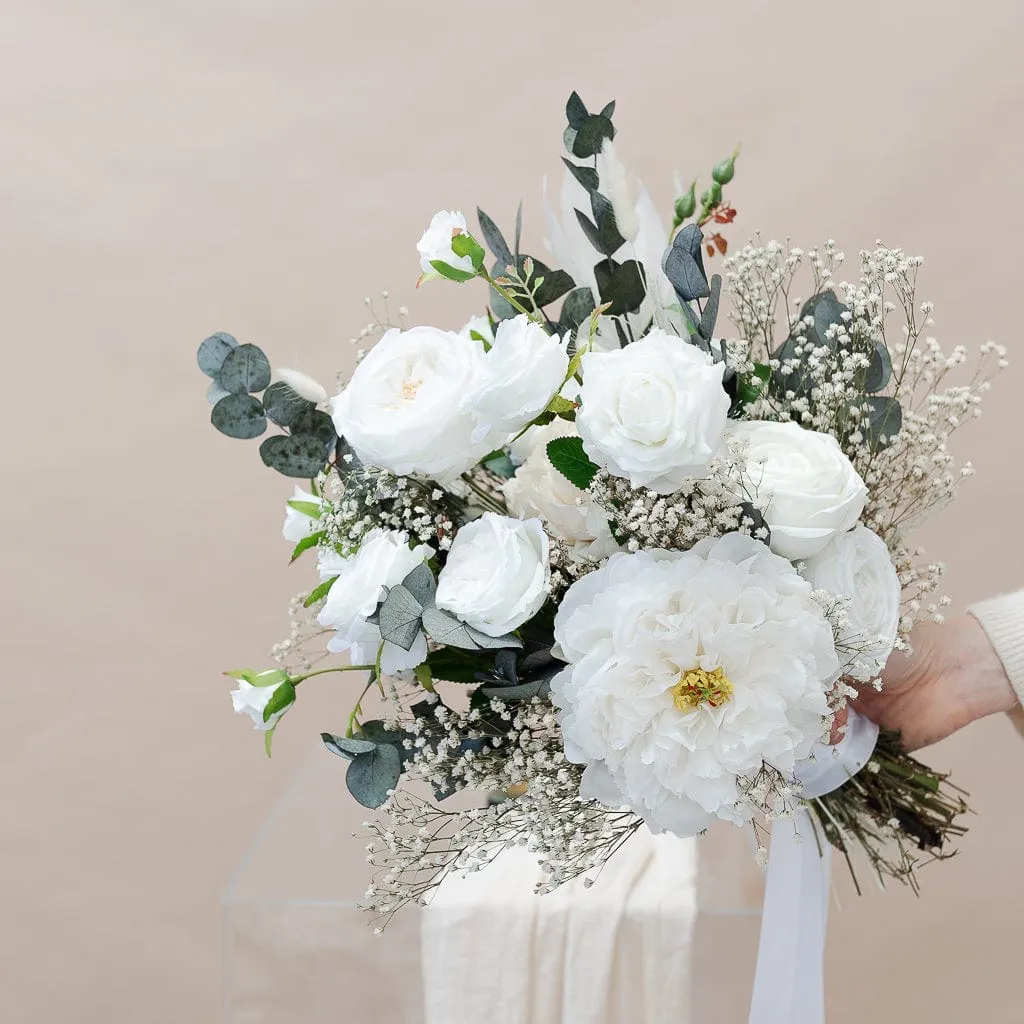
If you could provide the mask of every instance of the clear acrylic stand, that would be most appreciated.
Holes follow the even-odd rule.
[[[389,923],[383,935],[376,937],[357,904],[370,876],[363,844],[357,837],[366,814],[350,797],[344,785],[345,764],[319,747],[309,752],[246,852],[223,893],[223,1024],[336,1024],[344,1020],[371,1020],[378,1024],[424,1024],[419,912],[403,911]],[[693,938],[691,1024],[730,1024],[745,1021],[752,985],[763,892],[762,875],[755,863],[752,838],[746,831],[723,825],[700,840],[698,867],[698,915]]]

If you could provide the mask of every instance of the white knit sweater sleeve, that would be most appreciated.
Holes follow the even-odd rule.
[[[982,601],[970,607],[969,611],[981,624],[1000,659],[1008,677],[1019,699],[1024,703],[1024,590]]]

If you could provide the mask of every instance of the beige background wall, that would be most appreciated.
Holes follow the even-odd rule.
[[[353,358],[347,340],[365,321],[361,297],[386,286],[420,318],[458,326],[479,296],[441,286],[415,294],[417,234],[436,207],[480,204],[507,224],[522,195],[530,241],[540,239],[540,178],[558,174],[563,100],[574,86],[594,105],[615,96],[622,153],[668,209],[671,169],[702,170],[743,139],[733,240],[757,229],[808,244],[832,234],[852,253],[878,235],[928,255],[923,291],[937,301],[938,334],[949,343],[1002,339],[1016,361],[995,392],[986,417],[964,440],[980,471],[958,504],[925,533],[930,551],[949,562],[949,584],[958,604],[1024,581],[1019,403],[1024,368],[1019,336],[1023,77],[1018,58],[1024,11],[1017,3],[885,2],[670,2],[359,4],[336,0],[6,0],[0,7],[0,339],[3,356],[2,527],[3,626],[0,1019],[14,1022],[213,1021],[219,980],[217,892],[317,730],[338,723],[345,700],[327,686],[303,696],[266,763],[257,738],[230,713],[221,667],[261,661],[284,629],[287,598],[301,587],[278,534],[286,482],[261,468],[254,446],[219,438],[210,427],[193,349],[210,330],[229,330],[325,380]],[[992,720],[930,752],[932,762],[954,768],[980,813],[957,861],[927,872],[923,901],[901,892],[845,902],[833,919],[829,963],[832,1021],[1020,1022],[1024,746],[1005,720]]]

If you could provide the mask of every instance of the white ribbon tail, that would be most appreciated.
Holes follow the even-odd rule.
[[[748,1024],[823,1024],[825,1017],[824,986],[824,955],[831,873],[831,849],[825,836],[816,829],[811,814],[803,808],[791,819],[777,819],[772,830],[758,957]],[[796,774],[806,800],[821,796],[840,787],[867,763],[877,742],[878,726],[850,710],[845,737],[834,747],[819,743],[812,758],[800,765]]]

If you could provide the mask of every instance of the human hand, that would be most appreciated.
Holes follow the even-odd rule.
[[[978,719],[994,713],[1010,711],[1018,705],[1018,700],[1000,661],[980,623],[971,614],[963,614],[941,625],[923,624],[915,628],[911,637],[912,652],[909,656],[896,652],[890,658],[883,673],[881,692],[865,685],[851,705],[884,728],[900,731],[905,748],[910,751],[936,742]]]

